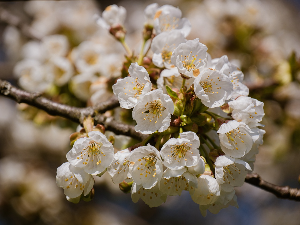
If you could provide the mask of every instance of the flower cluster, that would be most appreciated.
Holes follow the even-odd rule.
[[[121,183],[131,188],[132,201],[137,202],[140,198],[151,207],[156,207],[166,201],[168,195],[179,195],[184,191],[188,191],[193,201],[199,204],[201,213],[205,216],[207,210],[217,214],[221,209],[230,205],[237,206],[234,187],[243,185],[246,174],[253,169],[253,164],[264,133],[259,127],[264,114],[263,103],[248,96],[249,89],[242,83],[244,76],[240,69],[229,61],[226,55],[212,60],[207,47],[196,39],[186,40],[191,28],[190,22],[185,18],[181,18],[181,10],[169,5],[160,6],[153,4],[146,8],[145,13],[147,20],[145,26],[144,41],[152,40],[150,48],[154,57],[144,57],[143,48],[139,60],[132,56],[127,58],[128,74],[117,80],[112,89],[119,101],[121,108],[132,111],[132,118],[136,121],[135,130],[149,136],[139,144],[114,153],[113,146],[100,131],[86,131],[85,136],[77,139],[67,156],[68,162],[59,167],[57,173],[57,182],[65,191],[67,198],[77,199],[90,193],[93,183],[92,175],[101,175],[107,170],[114,183]],[[104,27],[123,44],[126,31],[123,26],[126,14],[125,8],[114,5],[108,7],[97,21],[100,26]],[[154,68],[159,71],[158,77],[149,74],[149,70]],[[147,33],[151,29],[151,36]]]

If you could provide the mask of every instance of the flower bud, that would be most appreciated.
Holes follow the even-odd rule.
[[[93,129],[93,131],[98,131],[104,134],[105,132],[105,127],[103,125],[99,124],[97,124]]]
[[[116,25],[116,26],[111,27],[109,31],[118,41],[123,41],[125,38],[126,31],[124,27],[120,25]]]
[[[124,193],[128,193],[132,190],[131,189],[133,182],[130,182],[128,183],[124,181],[120,183],[119,186],[120,190],[124,192]]]
[[[147,24],[144,26],[143,33],[143,37],[145,41],[149,40],[152,36],[153,30],[153,25]]]

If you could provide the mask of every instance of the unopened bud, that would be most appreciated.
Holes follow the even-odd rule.
[[[113,136],[109,136],[108,141],[112,144],[114,145],[115,139],[115,137]]]
[[[152,63],[152,59],[148,57],[144,57],[143,60],[143,65],[150,65]]]
[[[98,131],[104,134],[105,132],[105,127],[103,125],[99,124],[97,124],[94,128],[93,130],[96,131]]]
[[[147,24],[145,24],[143,31],[143,37],[145,41],[149,40],[152,36],[153,30],[153,25]]]
[[[117,25],[112,27],[111,27],[109,31],[118,41],[121,41],[125,39],[126,30],[125,29],[122,25]]]
[[[130,182],[128,183],[124,181],[120,183],[119,186],[120,190],[124,192],[124,193],[128,193],[132,190],[131,189],[133,182]]]
[[[179,116],[178,118],[177,118],[172,121],[171,122],[171,126],[179,127],[182,121],[181,120]]]

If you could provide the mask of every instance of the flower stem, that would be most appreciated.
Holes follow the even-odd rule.
[[[204,140],[206,139],[201,136],[200,137],[202,143],[202,140],[207,146],[210,150],[213,150],[215,148],[206,140]]]
[[[146,138],[141,142],[141,145],[144,146],[156,133],[157,132],[153,133]]]
[[[146,41],[144,38],[143,41],[140,52],[138,60],[137,64],[138,62],[138,65],[141,65],[143,61],[144,55],[144,50]]]
[[[158,151],[159,150],[162,138],[163,138],[163,135],[160,135],[158,138],[157,143],[156,141],[155,147]]]
[[[182,133],[183,132],[183,128],[181,126],[179,129],[179,133]]]
[[[214,119],[215,123],[215,127],[218,129],[219,128],[219,124],[217,119],[217,115],[213,113],[207,111],[203,112],[207,114],[210,116]]]
[[[184,78],[183,77],[182,86],[181,88],[183,89],[185,85],[186,79]]]
[[[149,46],[143,57],[146,57],[151,47],[152,42],[153,38],[152,39],[151,37]],[[145,43],[146,43],[146,42],[145,41]]]
[[[208,135],[204,134],[202,135],[212,144],[215,149],[221,149],[220,146],[219,146],[216,144],[215,143]]]
[[[129,57],[130,56],[131,58],[132,54],[132,53],[129,47],[125,41],[125,39],[121,39],[120,41],[123,46],[125,49]]]

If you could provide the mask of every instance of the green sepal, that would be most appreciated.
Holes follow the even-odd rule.
[[[178,94],[171,89],[168,85],[166,85],[166,89],[169,96],[175,99],[178,99]]]
[[[85,196],[82,194],[81,199],[86,202],[88,202],[92,200],[94,196],[94,188],[92,188],[90,192],[88,192],[90,193]]]

